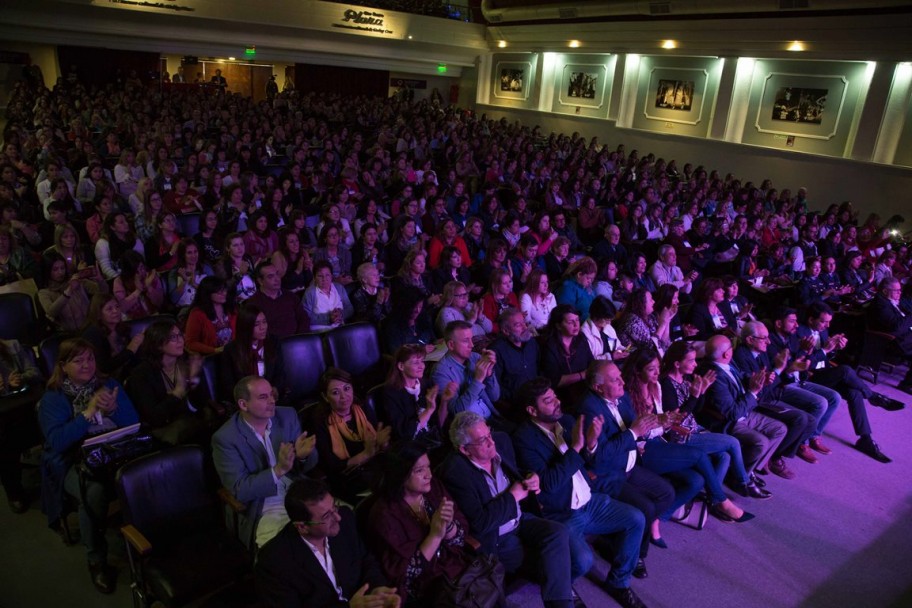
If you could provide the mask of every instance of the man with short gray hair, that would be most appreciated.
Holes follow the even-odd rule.
[[[449,433],[454,449],[439,467],[438,474],[469,523],[471,535],[481,544],[480,551],[496,555],[508,572],[515,572],[525,563],[534,560],[545,608],[569,608],[574,605],[571,587],[570,554],[568,531],[563,524],[534,516],[521,510],[520,503],[530,494],[539,494],[539,478],[535,473],[522,477],[517,468],[512,444],[507,434],[493,433],[482,415],[471,411],[462,411],[453,418]]]
[[[649,273],[657,287],[667,283],[673,284],[682,294],[689,294],[692,289],[692,284],[699,274],[695,271],[692,271],[685,277],[682,270],[677,264],[677,257],[676,252],[673,246],[668,244],[662,244],[658,250],[658,258],[650,269]]]

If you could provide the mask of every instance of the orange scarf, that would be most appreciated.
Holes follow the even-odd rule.
[[[346,445],[345,440],[364,443],[367,438],[376,439],[376,431],[367,418],[363,410],[358,405],[353,405],[351,412],[355,420],[357,430],[353,433],[347,423],[335,412],[330,413],[327,421],[328,429],[330,434],[332,451],[335,456],[343,460],[348,460],[351,456]]]

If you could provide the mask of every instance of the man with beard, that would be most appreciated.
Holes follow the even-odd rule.
[[[538,376],[539,347],[537,341],[532,339],[532,333],[523,313],[518,309],[510,307],[504,310],[498,317],[500,335],[489,347],[497,356],[493,372],[500,386],[500,396],[502,403],[506,403],[508,409],[512,408],[517,391],[525,382]],[[520,416],[510,416],[518,420]],[[510,412],[510,414],[519,414],[519,412]]]
[[[513,439],[518,464],[522,470],[536,473],[540,480],[538,499],[544,517],[563,523],[567,527],[570,538],[571,579],[582,576],[591,569],[594,557],[586,535],[613,535],[615,543],[609,575],[602,585],[609,594],[624,607],[642,607],[642,603],[630,587],[630,580],[636,567],[645,526],[645,517],[637,508],[592,490],[585,464],[595,457],[605,417],[580,415],[576,420],[564,413],[548,379],[539,377],[524,383],[517,392],[516,403],[529,416],[515,431]]]

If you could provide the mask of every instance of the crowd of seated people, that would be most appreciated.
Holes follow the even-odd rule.
[[[596,550],[613,565],[603,587],[621,606],[642,606],[629,581],[645,577],[649,546],[668,547],[660,528],[703,495],[713,516],[728,523],[753,520],[740,498],[770,499],[772,475],[792,480],[834,451],[823,441],[825,428],[845,400],[863,454],[890,463],[873,438],[866,407],[884,403],[850,366],[862,339],[854,319],[891,335],[899,357],[912,358],[911,250],[875,215],[860,223],[854,205],[817,203],[803,188],[793,191],[633,150],[487,118],[436,102],[282,93],[268,103],[232,94],[85,86],[68,79],[50,90],[22,81],[13,90],[0,160],[0,283],[37,285],[36,301],[61,344],[46,381],[30,361],[31,349],[9,341],[0,348],[3,400],[36,386],[44,442],[43,505],[51,527],[58,527],[65,501],[77,501],[92,581],[102,593],[115,588],[103,535],[110,487],[78,483],[73,449],[87,436],[140,421],[163,442],[210,444],[221,483],[243,504],[241,540],[260,551],[258,581],[266,605],[433,605],[441,578],[457,575],[476,551],[496,555],[506,572],[532,567],[546,606],[580,605],[572,580],[589,572]],[[373,325],[388,359],[388,380],[368,397],[347,369],[328,368],[320,381],[318,404],[309,407],[289,390],[296,372],[315,362],[287,360],[281,344],[301,334],[335,332],[355,322]],[[14,512],[29,507],[12,454],[4,454],[3,484]],[[3,418],[2,436],[28,437],[20,418]],[[367,497],[370,528],[358,528],[351,511]],[[204,357],[216,362],[216,374],[203,374]],[[912,370],[899,387],[912,393]],[[2,442],[10,453],[23,442]]]

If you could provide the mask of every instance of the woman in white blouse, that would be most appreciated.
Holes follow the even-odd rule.
[[[333,282],[332,268],[328,261],[322,260],[314,263],[314,279],[311,285],[305,290],[303,298],[303,306],[310,319],[310,326],[312,331],[326,331],[340,326],[353,316],[353,307],[343,286]]]
[[[594,358],[598,360],[619,360],[628,356],[629,352],[622,347],[616,331],[611,325],[611,321],[616,314],[616,307],[604,296],[597,296],[592,303],[589,317],[582,325],[581,332],[586,338]]]
[[[530,273],[520,298],[520,308],[531,328],[537,332],[547,325],[550,314],[557,304],[555,296],[550,290],[549,279],[544,270],[535,267]]]

